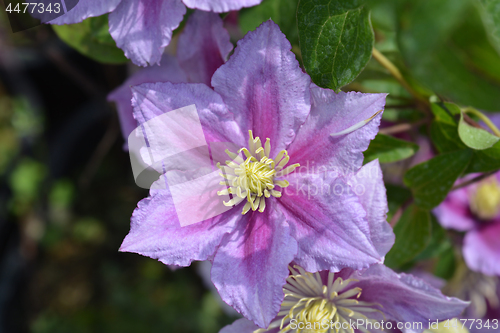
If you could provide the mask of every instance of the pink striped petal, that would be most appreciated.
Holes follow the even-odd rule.
[[[158,1],[154,0],[122,0],[120,4],[109,16],[110,33],[117,44],[117,46],[124,50],[126,57],[132,60],[136,65],[145,66],[155,64],[159,64],[165,47],[169,44],[172,36],[172,31],[177,28],[182,20],[185,13],[186,9],[181,0]]]
[[[316,168],[323,167],[323,171],[327,169],[339,170],[345,173],[354,173],[361,167],[363,159],[363,153],[377,133],[381,117],[381,113],[362,127],[348,134],[332,137],[331,134],[342,132],[356,124],[368,119],[384,108],[386,94],[367,94],[352,92],[347,93],[343,92],[337,93],[331,90],[317,87],[312,84],[311,91],[311,112],[307,120],[300,129],[293,143],[289,146],[288,151],[291,158],[289,163],[299,163],[303,166],[312,167],[313,160]]]
[[[310,77],[300,69],[299,64],[291,50],[291,45],[275,23],[266,21],[254,31],[247,34],[245,38],[239,41],[234,53],[226,64],[220,67],[215,73],[212,79],[212,84],[214,88],[222,97],[230,112],[232,112],[243,131],[254,130],[254,136],[258,136],[264,140],[270,137],[272,150],[270,155],[274,156],[292,141],[298,129],[305,120],[310,110],[310,98],[309,93]]]
[[[224,29],[222,20],[217,14],[200,11],[195,11],[189,18],[184,29],[179,37],[177,48],[177,56],[180,65],[187,75],[189,82],[198,83],[203,83],[210,86],[212,76],[217,69],[226,61],[229,54],[233,48],[228,32]]]
[[[260,327],[267,327],[273,318],[277,315],[284,297],[282,288],[285,283],[289,272],[287,267],[297,253],[297,244],[290,234],[290,229],[283,214],[276,208],[274,200],[266,200],[267,207],[263,213],[253,212],[245,214],[234,232],[224,238],[214,258],[212,270],[212,279],[223,300]],[[241,206],[234,209],[240,212]]]
[[[295,262],[309,272],[313,272],[323,270],[338,271],[345,267],[360,269],[382,261],[382,257],[371,239],[370,226],[366,218],[366,213],[357,196],[349,184],[333,172],[319,174],[308,174],[294,173],[288,176],[289,186],[283,192],[282,197],[278,199],[279,205],[291,227],[293,237],[297,240],[299,249]]]

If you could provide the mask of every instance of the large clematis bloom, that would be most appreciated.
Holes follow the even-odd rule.
[[[177,84],[169,83],[143,84],[132,88],[135,119],[141,124],[165,113],[195,103],[206,141],[209,145],[228,142],[242,149],[228,153],[232,161],[228,162],[230,189],[233,197],[228,204],[236,206],[221,215],[181,228],[169,188],[153,186],[149,197],[141,201],[132,216],[130,232],[124,240],[120,250],[149,256],[170,265],[187,266],[194,260],[209,260],[213,262],[212,279],[223,300],[261,327],[266,327],[277,314],[284,297],[282,289],[288,275],[288,265],[292,260],[308,271],[330,270],[338,271],[346,267],[361,269],[382,261],[394,241],[394,235],[386,220],[387,202],[379,163],[374,161],[362,167],[363,152],[377,133],[386,94],[338,93],[311,85],[309,76],[301,70],[289,43],[276,24],[269,20],[239,41],[232,57],[214,73],[211,82],[213,89],[203,84]]]
[[[122,84],[108,95],[108,100],[116,103],[122,132],[126,143],[130,133],[139,125],[134,118],[131,102],[132,98],[131,86],[149,82],[196,83],[203,83],[209,86],[212,75],[226,60],[233,48],[228,32],[224,29],[222,20],[217,14],[197,10],[191,14],[178,40],[176,57],[167,54],[163,55],[160,66],[155,65],[140,70],[135,73]]]
[[[144,66],[160,63],[164,49],[171,41],[172,33],[180,24],[186,11],[185,7],[218,13],[226,12],[252,6],[259,4],[263,0],[126,0],[79,0],[78,4],[67,13],[48,23],[55,24],[71,24],[80,22],[89,17],[94,17],[109,13],[109,31],[119,48],[123,49],[126,57],[130,59],[137,65]]]
[[[479,182],[458,189],[449,193],[447,197],[434,211],[440,223],[443,227],[466,232],[463,243],[463,254],[465,262],[469,268],[487,275],[500,275],[500,230],[500,172],[497,173]],[[466,178],[459,180],[457,185],[472,178],[478,175],[470,175]]]
[[[220,333],[254,333],[303,332],[332,333],[397,331],[401,329],[405,332],[421,332],[430,327],[428,323],[448,319],[460,314],[468,304],[456,298],[446,297],[439,291],[420,279],[408,274],[397,274],[380,263],[363,270],[355,270],[347,268],[337,273],[325,271],[313,274],[298,266],[289,269],[291,273],[284,288],[285,298],[278,315],[267,329],[261,329],[246,319],[241,319],[222,329]]]

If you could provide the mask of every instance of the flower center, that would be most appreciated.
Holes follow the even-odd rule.
[[[282,178],[295,170],[299,165],[298,163],[285,167],[290,158],[286,150],[281,150],[273,160],[270,156],[271,147],[269,138],[267,138],[263,148],[259,137],[254,138],[252,131],[249,131],[249,139],[248,144],[249,148],[241,148],[236,155],[228,150],[225,151],[232,160],[226,162],[226,166],[222,166],[218,162],[217,167],[223,172],[219,174],[226,180],[219,183],[225,185],[229,188],[217,192],[218,195],[226,195],[231,194],[232,198],[223,204],[227,206],[234,206],[246,199],[247,201],[242,210],[242,214],[246,214],[251,209],[255,211],[263,212],[266,206],[265,199],[273,196],[278,198],[282,195],[281,191],[275,189],[276,185],[282,188],[289,186],[289,182]],[[245,155],[245,159],[241,156],[241,152]]]
[[[285,298],[278,315],[278,319],[271,323],[267,329],[259,329],[253,333],[262,333],[280,327],[280,333],[288,332],[305,333],[325,333],[331,331],[342,333],[352,333],[353,329],[349,326],[350,321],[356,323],[359,318],[366,324],[377,322],[377,320],[368,318],[364,313],[378,312],[384,314],[377,308],[381,305],[357,300],[361,295],[362,289],[358,287],[348,288],[349,284],[358,280],[352,279],[344,280],[340,277],[334,280],[334,273],[329,273],[326,286],[318,272],[314,274],[304,271],[301,267],[295,266],[298,272],[291,268],[292,275],[287,278],[287,282],[284,288]],[[365,327],[364,332],[368,332]]]
[[[486,180],[479,184],[474,194],[470,198],[470,207],[472,212],[481,219],[488,220],[495,218],[500,212],[500,186],[495,177],[490,179]]]

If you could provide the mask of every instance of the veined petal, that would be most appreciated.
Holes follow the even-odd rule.
[[[290,163],[299,163],[303,166],[311,166],[313,161],[316,168],[322,167],[326,169],[339,168],[345,173],[353,173],[362,166],[363,156],[362,152],[366,150],[370,142],[377,133],[381,117],[380,113],[360,128],[346,134],[335,136],[330,134],[341,133],[349,129],[356,124],[361,123],[371,118],[384,108],[386,94],[368,94],[352,92],[341,92],[337,94],[332,90],[320,88],[312,84],[311,89],[311,112],[305,123],[300,129],[295,139],[287,149],[291,158]]]
[[[217,14],[196,10],[189,18],[184,29],[179,37],[177,45],[177,56],[180,65],[187,75],[189,82],[198,83],[203,83],[210,86],[212,76],[217,69],[226,61],[229,54],[233,48],[228,32],[224,29],[222,20]]]
[[[421,332],[426,329],[430,321],[450,319],[459,315],[468,305],[468,303],[455,298],[444,296],[439,290],[432,287],[420,279],[408,274],[397,274],[383,265],[377,264],[361,272],[354,272],[350,277],[360,281],[352,285],[362,289],[362,300],[368,302],[376,303],[382,305],[381,309],[388,320],[392,320],[400,322],[422,323],[420,327],[414,324],[412,326],[413,329],[402,330],[407,333],[416,332]]]
[[[65,14],[49,22],[51,24],[57,24],[57,25],[78,23],[89,17],[94,17],[98,16],[103,15],[112,11],[117,7],[122,0],[108,0],[104,1],[100,0],[79,0],[78,4],[71,10]]]
[[[230,210],[225,213],[199,223],[181,227],[169,189],[151,189],[151,196],[140,201],[132,216],[130,233],[125,237],[119,251],[136,253],[156,259],[168,265],[188,266],[194,260],[206,260],[213,256],[224,235],[232,231],[241,218],[240,211],[235,209]],[[163,177],[157,182],[166,182]]]
[[[212,11],[217,13],[226,12],[234,10],[238,10],[244,7],[250,7],[258,4],[263,0],[183,0],[187,7],[194,8],[206,11]]]
[[[500,224],[500,220],[497,219],[497,221],[483,225],[474,230],[468,231],[464,238],[463,255],[468,267],[475,271],[477,271],[487,275],[493,275],[500,276]]]
[[[174,83],[187,82],[186,76],[180,67],[176,58],[169,55],[163,55],[160,66],[156,65],[141,69],[135,73],[120,86],[113,91],[108,96],[108,101],[114,101],[117,105],[117,107],[122,133],[125,140],[127,142],[129,134],[139,125],[133,116],[133,111],[131,102],[132,96],[131,86],[139,85],[143,83],[164,82],[170,82]],[[125,147],[128,145],[125,142]]]
[[[117,46],[124,50],[126,57],[130,59],[136,64],[142,66],[159,63],[164,49],[169,43],[171,39],[173,30],[178,27],[186,11],[186,9],[181,0],[158,1],[154,0],[122,0],[118,7],[109,15],[109,19],[110,33],[117,44]]]
[[[219,333],[252,333],[256,330],[260,328],[257,326],[252,322],[244,318],[236,320],[233,324],[225,326],[222,330],[219,331]]]
[[[371,239],[370,226],[366,218],[366,213],[358,197],[351,189],[350,185],[333,172],[318,174],[301,174],[299,169],[299,173],[294,173],[288,176],[290,186],[283,191],[283,195],[278,201],[290,225],[293,237],[297,240],[299,249],[295,262],[309,272],[313,272],[323,270],[338,271],[346,267],[352,267],[358,269],[367,267],[371,264],[381,262],[382,258]]]
[[[268,200],[268,206],[264,212],[250,212],[243,216],[234,232],[224,238],[214,258],[212,270],[212,279],[223,300],[260,327],[267,327],[271,321],[277,314],[284,297],[282,288],[288,275],[288,265],[293,259],[297,252],[297,244],[290,234],[290,229],[282,213],[275,206],[274,200]]]
[[[385,186],[383,181],[383,177],[378,160],[375,160],[365,165],[354,175],[350,178],[348,182],[352,190],[359,198],[360,202],[367,214],[366,217],[370,227],[370,237],[380,256],[384,257],[394,244],[395,236],[392,228],[387,221],[388,206]]]
[[[133,97],[132,103],[134,108],[134,118],[141,124],[167,112],[193,104],[195,104],[205,136],[206,142],[233,142],[241,146],[245,143],[245,137],[234,120],[232,115],[227,109],[219,95],[207,86],[202,84],[174,84],[166,82],[151,84],[147,83],[138,86],[132,87]]]
[[[229,60],[216,71],[212,79],[212,86],[222,97],[243,131],[253,130],[254,136],[264,139],[269,138],[272,143],[271,156],[276,156],[277,152],[285,149],[295,136],[296,132],[305,120],[310,110],[309,76],[300,69],[299,64],[291,50],[291,46],[285,36],[271,20],[262,24],[254,31],[247,34],[243,39],[239,41],[234,53]]]

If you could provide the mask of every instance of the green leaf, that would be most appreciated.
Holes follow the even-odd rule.
[[[436,120],[451,125],[456,125],[457,123],[453,116],[455,115],[459,115],[461,112],[460,108],[456,104],[446,102],[442,103],[431,103],[431,110],[434,115]]]
[[[431,238],[431,229],[430,212],[421,209],[414,205],[412,205],[407,208],[394,228],[394,232],[396,236],[395,243],[386,256],[385,261],[385,265],[392,268],[397,268],[410,261],[426,248]]]
[[[386,189],[388,204],[389,211],[387,214],[387,220],[390,221],[396,212],[404,203],[410,199],[412,195],[410,190],[406,188],[388,183],[385,185]]]
[[[374,37],[369,18],[369,11],[364,1],[360,0],[300,0],[297,11],[297,19],[300,45],[304,66],[314,82],[319,86],[339,91],[341,87],[353,81],[359,74],[369,61],[374,43]]]
[[[474,151],[474,155],[470,164],[465,173],[489,172],[494,171],[500,169],[500,142],[498,142],[490,148],[483,150],[478,151]]]
[[[389,163],[405,159],[415,154],[418,150],[419,146],[413,143],[382,134],[378,134],[371,142],[364,154],[365,158],[365,163],[369,162],[377,158],[379,159],[380,163]]]
[[[457,264],[453,247],[450,247],[444,251],[441,255],[438,261],[435,266],[434,275],[441,278],[446,279],[451,279],[455,272]]]
[[[430,131],[430,136],[433,143],[436,147],[439,152],[443,153],[455,151],[460,150],[467,148],[462,142],[459,136],[458,137],[457,125],[451,125],[439,121],[435,121],[431,124]]]
[[[481,128],[477,128],[472,126],[465,122],[464,117],[461,111],[460,119],[458,127],[458,133],[463,143],[469,147],[478,150],[483,150],[491,147],[500,140],[500,138],[492,134]]]
[[[468,149],[464,149],[439,155],[423,163],[419,164],[408,170],[404,177],[404,183],[411,188],[415,199],[415,204],[421,208],[429,210],[433,208],[442,202],[458,177],[462,174],[467,167],[472,157],[472,151]]]
[[[488,30],[490,39],[492,43],[496,48],[499,53],[500,51],[500,0],[479,0],[478,2],[480,5],[480,13],[486,28]]]
[[[438,222],[435,216],[431,215],[431,223],[432,235],[430,241],[425,250],[420,253],[415,259],[417,261],[425,260],[437,257],[453,245],[451,243],[448,239],[445,231]]]
[[[116,64],[128,62],[122,50],[117,47],[115,42],[109,34],[108,19],[107,15],[89,18],[80,23],[69,25],[51,25],[58,36],[69,45],[84,55],[93,59],[99,62]]]
[[[249,31],[253,31],[262,23],[270,19],[280,26],[280,28],[292,45],[299,45],[296,18],[298,0],[264,0],[260,5],[248,8],[244,8],[239,12],[238,20],[242,33],[245,34]]]
[[[462,142],[458,134],[458,124],[452,116],[455,115],[460,114],[460,109],[455,104],[447,103],[431,103],[431,110],[436,118],[431,125],[430,134],[432,140],[438,151],[442,153],[460,150],[467,148]]]
[[[464,105],[471,105],[484,110],[496,111],[500,110],[500,100],[497,95],[500,90],[500,56],[489,42],[477,8],[468,0],[421,0],[417,1],[409,0],[404,0],[403,9],[399,16],[398,44],[410,72],[414,77],[437,94]]]

